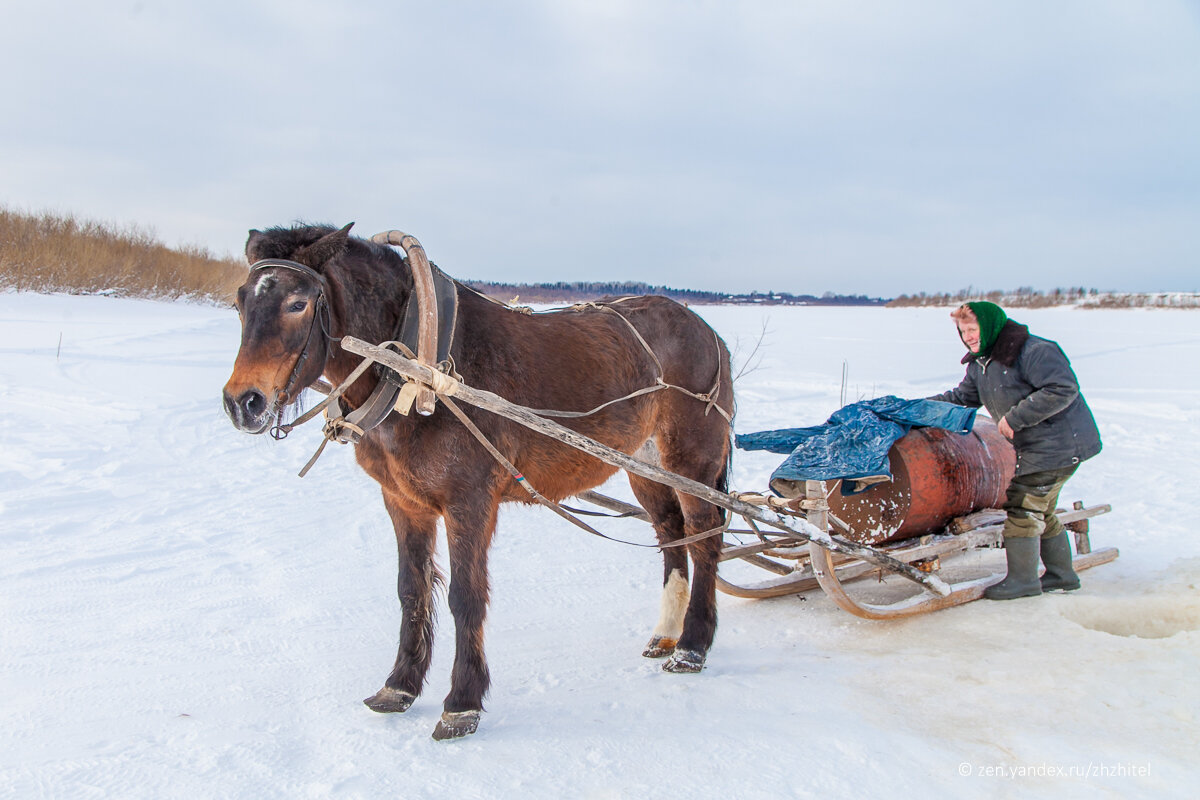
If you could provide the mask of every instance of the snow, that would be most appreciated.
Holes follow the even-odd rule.
[[[1200,549],[1195,509],[1200,508],[1200,313],[1171,310],[1037,310],[1013,315],[1064,345],[1101,427],[1106,449],[1068,483],[1063,499],[1112,504],[1113,512],[1092,521],[1093,546],[1119,546],[1119,560],[1084,573],[1081,591],[1003,603],[984,601],[904,621],[872,622],[849,616],[819,594],[762,601],[719,596],[720,627],[704,673],[673,676],[640,655],[659,613],[661,566],[656,553],[588,537],[542,509],[506,506],[492,553],[493,598],[486,635],[494,685],[477,735],[443,744],[430,739],[449,681],[453,621],[444,608],[428,687],[404,715],[376,715],[361,704],[391,670],[399,621],[393,537],[374,483],[356,468],[349,447],[330,447],[305,480],[295,476],[319,441],[316,424],[280,442],[235,432],[218,399],[239,342],[238,318],[227,309],[127,299],[6,293],[0,302],[0,797],[148,797],[650,797],[664,793],[733,798],[902,796],[1191,797],[1198,777],[1200,617]],[[958,382],[960,350],[945,309],[710,308],[697,308],[727,340],[746,373],[738,380],[738,431],[818,424],[838,407],[844,366],[847,401],[887,394],[918,398]],[[761,491],[780,456],[738,452],[732,487]],[[606,533],[649,542],[648,530],[636,521],[604,521]],[[623,478],[603,490],[629,500]],[[997,553],[977,557],[985,572]]]

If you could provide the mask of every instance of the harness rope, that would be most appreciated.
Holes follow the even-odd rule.
[[[577,418],[589,416],[611,405],[643,395],[669,388],[679,391],[705,403],[705,416],[714,409],[732,425],[732,415],[716,404],[720,387],[720,364],[713,387],[706,393],[697,393],[680,386],[668,383],[664,379],[665,372],[659,359],[652,349],[629,319],[608,305],[595,302],[587,302],[571,306],[569,310],[578,312],[589,308],[614,314],[625,323],[654,363],[657,371],[656,385],[637,390],[627,395],[607,402],[586,412],[575,412],[541,409],[529,409],[534,413],[544,417]],[[715,330],[712,331],[718,355],[720,351]],[[608,303],[616,303],[631,299],[631,297],[622,297]]]
[[[592,301],[577,303],[567,307],[538,312],[527,306],[516,306],[501,301],[456,280],[460,287],[489,302],[513,312],[529,316],[541,313],[559,313],[564,310],[579,312],[589,309],[615,314],[626,324],[654,363],[657,370],[656,385],[637,390],[627,395],[604,403],[588,411],[575,412],[546,409],[528,409],[541,416],[559,418],[580,418],[594,414],[611,405],[666,388],[674,389],[706,403],[705,415],[714,409],[732,425],[732,415],[716,404],[720,387],[720,367],[712,389],[706,393],[697,393],[677,385],[667,383],[663,378],[665,373],[660,360],[630,320],[609,305],[633,300],[637,296],[625,296],[606,301]],[[713,330],[714,344],[719,355],[720,347],[715,330]]]
[[[377,361],[368,356],[337,386],[331,388],[326,398],[290,423],[275,423],[270,434],[277,439],[285,438],[291,431],[323,412],[326,418],[321,444],[298,474],[303,478],[320,457],[329,442],[356,443],[369,431],[381,423],[392,410],[407,416],[422,383],[405,379],[399,386],[388,369],[366,402],[346,415],[337,400]],[[725,533],[731,521],[729,514],[720,526],[670,542],[651,545],[617,539],[600,532],[536,490],[515,465],[502,454],[451,399],[461,382],[461,377],[455,374],[452,360],[448,359],[432,370],[429,386],[451,412],[534,500],[583,530],[605,539],[632,546],[663,549],[685,546]],[[589,302],[570,306],[576,312],[592,309],[614,314],[625,323],[654,364],[657,374],[654,385],[642,388],[583,412],[560,411],[549,409],[528,409],[533,413],[544,417],[580,418],[592,415],[611,405],[664,389],[673,389],[706,403],[705,416],[714,409],[732,425],[732,415],[717,404],[720,386],[720,364],[712,390],[706,393],[698,393],[665,381],[662,363],[645,339],[628,318],[605,303]],[[269,259],[252,264],[251,272],[271,268],[285,268],[305,274],[317,282],[319,292],[305,347],[298,358],[283,392],[289,399],[302,369],[308,358],[313,333],[319,323],[321,331],[330,343],[341,341],[330,332],[326,278],[308,266],[283,259]],[[412,360],[417,356],[401,341],[387,341],[379,346],[394,349]],[[718,356],[721,348],[716,333],[712,331]],[[622,297],[608,303],[622,302],[632,298]]]

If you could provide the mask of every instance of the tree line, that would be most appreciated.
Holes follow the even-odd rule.
[[[592,301],[604,298],[635,295],[661,295],[681,302],[700,305],[738,304],[777,305],[870,306],[881,306],[889,302],[884,298],[875,298],[862,295],[843,295],[827,292],[820,296],[770,291],[766,292],[732,293],[676,288],[639,282],[603,282],[593,281],[537,283],[509,283],[468,279],[461,282],[483,293],[499,299],[521,303],[551,304]]]

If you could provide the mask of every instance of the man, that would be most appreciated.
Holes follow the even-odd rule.
[[[951,313],[968,353],[961,362],[968,365],[966,375],[957,388],[930,398],[965,406],[986,408],[1003,435],[1014,443],[1016,466],[1005,504],[1007,515],[1003,533],[1007,565],[1007,578],[984,591],[988,599],[1004,600],[1041,594],[1044,590],[1075,590],[1081,585],[1074,570],[1067,532],[1054,513],[1062,487],[1081,462],[1101,452],[1100,434],[1066,356],[1057,343],[1030,334],[1027,327],[1008,319],[1003,309],[991,302],[970,302]],[[1038,579],[1039,557],[1047,571]]]

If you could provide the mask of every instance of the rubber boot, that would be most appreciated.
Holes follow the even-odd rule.
[[[1038,576],[1040,537],[1011,537],[1005,539],[1004,546],[1007,562],[1007,575],[1004,580],[987,588],[984,593],[985,598],[996,600],[1007,600],[1023,597],[1040,595],[1042,591]]]
[[[1080,588],[1080,580],[1073,568],[1071,548],[1067,532],[1062,530],[1058,535],[1040,540],[1041,559],[1046,569],[1040,580],[1042,591],[1060,590],[1071,591]]]

